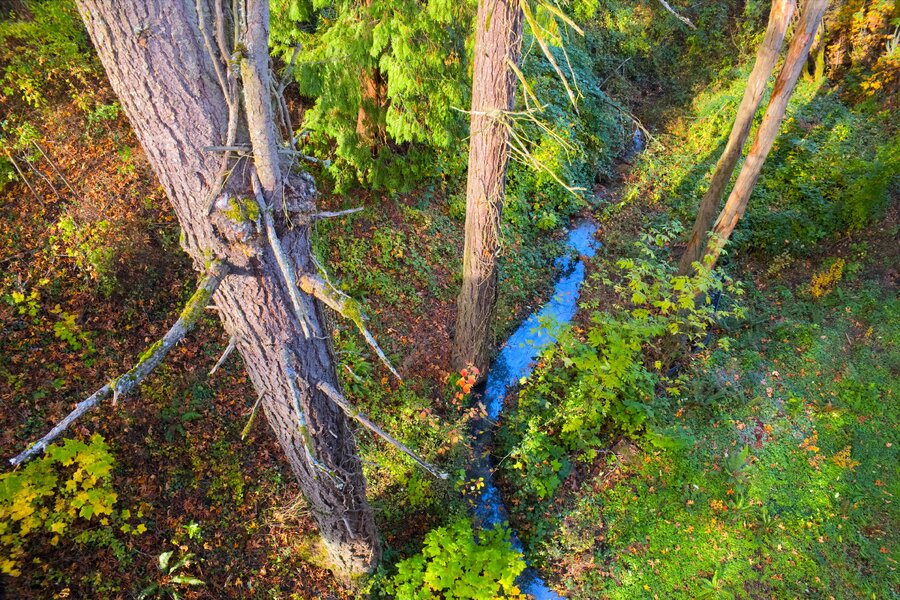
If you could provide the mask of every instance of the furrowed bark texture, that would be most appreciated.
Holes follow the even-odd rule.
[[[776,139],[790,99],[800,74],[805,66],[809,51],[829,0],[809,0],[803,4],[799,22],[792,37],[782,69],[776,79],[771,98],[756,136],[732,190],[712,229],[713,237],[708,241],[703,255],[711,257],[710,264],[714,264],[745,210],[764,163]]]
[[[499,230],[509,154],[508,146],[509,132],[504,113],[513,110],[517,79],[509,63],[518,64],[521,52],[523,15],[518,0],[480,0],[478,8],[473,75],[469,160],[467,183],[465,235],[462,288],[458,300],[454,343],[451,359],[453,367],[458,370],[473,364],[483,373],[487,371],[491,345],[491,328],[496,306],[498,270]]]
[[[319,381],[338,388],[326,322],[317,301],[301,293],[305,311],[317,335],[305,338],[271,247],[265,241],[265,236],[247,224],[232,228],[210,205],[211,190],[217,189],[220,155],[203,151],[204,147],[222,145],[226,141],[229,113],[210,50],[201,33],[194,2],[169,2],[165,0],[78,0],[79,9],[111,82],[152,165],[175,210],[183,231],[182,246],[199,268],[214,257],[227,259],[233,266],[231,275],[221,283],[214,297],[226,331],[238,340],[237,346],[261,400],[265,414],[304,492],[337,572],[344,577],[370,572],[380,555],[373,515],[366,501],[364,481],[352,431],[344,414],[316,387]],[[270,202],[286,203],[283,189],[310,207],[314,189],[310,179],[288,175],[272,155],[260,155],[259,175]],[[283,247],[295,273],[310,270],[309,227],[286,229],[282,210],[274,211]],[[256,104],[247,109],[271,117],[267,58],[259,58],[264,48],[249,48],[243,67],[253,72],[249,86],[260,86]],[[309,463],[287,374],[291,369],[300,375],[301,403],[313,439],[318,465]],[[223,192],[233,197],[252,198],[249,172],[253,167],[242,158],[234,166]],[[257,129],[239,128],[237,143],[269,144],[275,132],[256,120]],[[251,1],[248,26],[266,29],[268,8],[261,17]],[[208,0],[197,2],[209,26],[217,8]],[[229,64],[218,55],[220,70]],[[230,15],[230,1],[221,10]]]
[[[774,0],[770,13],[766,33],[757,53],[756,60],[736,115],[735,121],[725,148],[717,164],[709,186],[702,200],[688,245],[679,262],[679,274],[686,275],[690,273],[693,263],[700,260],[711,228],[726,188],[741,154],[766,87],[767,82],[773,71],[782,47],[787,29],[796,8],[796,0]]]

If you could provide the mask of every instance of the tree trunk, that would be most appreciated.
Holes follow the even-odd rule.
[[[212,197],[217,195],[219,208],[251,197],[250,173],[254,170],[241,158],[218,195],[221,156],[203,149],[226,143],[229,119],[228,100],[220,82],[232,63],[224,54],[238,44],[217,45],[213,40],[215,15],[224,10],[224,24],[231,28],[230,2],[217,6],[214,0],[197,0],[203,19],[198,18],[194,2],[168,2],[164,0],[78,0],[78,7],[109,78],[154,169],[175,210],[182,229],[182,246],[199,268],[215,257],[230,261],[233,273],[223,281],[213,297],[225,328],[235,339],[266,415],[309,504],[337,573],[347,578],[369,572],[381,556],[372,512],[366,501],[365,484],[352,433],[344,413],[316,388],[319,381],[338,387],[329,332],[318,301],[301,294],[312,335],[305,337],[273,252],[252,222],[234,222],[213,208]],[[287,229],[281,207],[298,204],[310,209],[315,191],[310,177],[290,175],[278,159],[274,144],[268,61],[268,3],[250,0],[242,60],[247,114],[233,142],[252,142],[257,171],[269,204],[278,204],[275,216],[285,252],[297,274],[310,269],[309,226]],[[304,434],[296,404],[302,409],[311,441]]]
[[[505,113],[513,109],[517,79],[509,63],[518,64],[521,52],[523,15],[517,0],[480,0],[478,7],[473,75],[469,162],[467,183],[465,237],[462,289],[459,296],[454,344],[451,357],[453,368],[460,369],[473,364],[484,374],[487,370],[491,345],[491,326],[496,308],[497,288],[497,256],[499,248],[499,231],[509,153],[508,149],[509,131]]]
[[[766,158],[771,149],[778,134],[789,101],[801,72],[805,66],[809,51],[829,0],[808,0],[803,6],[801,17],[789,46],[783,67],[776,80],[771,98],[753,144],[724,207],[712,229],[713,236],[709,241],[704,252],[710,265],[714,264],[745,210]]]
[[[679,275],[689,275],[693,263],[701,260],[701,253],[706,245],[708,234],[718,210],[723,195],[744,147],[752,125],[753,119],[759,107],[767,82],[773,71],[781,49],[787,29],[796,8],[796,0],[774,0],[770,12],[766,33],[757,53],[755,65],[751,73],[726,146],[716,166],[709,187],[703,197],[688,245],[679,262]]]
[[[386,143],[385,110],[386,83],[380,70],[376,67],[369,71],[364,72],[361,77],[361,100],[357,115],[356,132],[361,144],[368,145],[373,156],[377,156],[380,146]]]

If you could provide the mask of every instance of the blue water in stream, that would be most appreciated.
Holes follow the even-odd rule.
[[[532,372],[534,363],[542,351],[556,341],[551,329],[569,323],[576,312],[579,289],[586,273],[583,261],[571,258],[573,253],[588,257],[595,255],[597,242],[593,239],[597,228],[592,222],[582,222],[569,231],[566,243],[567,253],[555,262],[564,273],[555,285],[552,298],[538,311],[530,315],[506,342],[488,373],[482,399],[490,422],[496,421],[503,407],[503,401],[509,390]],[[492,527],[508,521],[508,512],[493,481],[489,454],[481,447],[481,460],[486,464],[476,465],[477,474],[484,478],[485,490],[473,510],[475,517],[483,527]],[[547,587],[536,571],[527,567],[517,582],[522,592],[533,596],[538,600],[558,600],[562,598]],[[520,552],[524,548],[514,531],[511,542]]]

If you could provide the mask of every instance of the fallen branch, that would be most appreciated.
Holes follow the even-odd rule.
[[[268,239],[285,282],[290,299],[304,335],[308,340],[311,336],[309,318],[304,307],[295,282],[296,280],[293,270],[284,252],[283,247],[277,235],[274,224],[273,209],[269,206],[264,197],[258,175],[254,168],[251,172],[252,187],[261,212]]]
[[[12,153],[7,150],[6,151],[7,156],[22,180],[26,185],[33,195],[38,201],[42,206],[46,208],[46,206],[42,199],[37,193],[34,188],[28,180],[21,168],[19,166],[17,162],[13,157]]]
[[[241,440],[244,440],[248,436],[256,417],[260,403],[266,392],[262,392],[258,397],[255,403],[252,408],[250,416],[245,426],[242,430],[241,435]]]
[[[448,474],[441,471],[420,457],[406,446],[394,438],[384,431],[364,414],[353,408],[341,394],[330,385],[324,382],[319,382],[316,387],[327,396],[349,416],[355,419],[371,431],[385,440],[413,459],[418,465],[437,478],[444,480],[448,480]]]
[[[32,140],[32,143],[50,165],[59,178],[63,181],[66,186],[74,195],[80,201],[85,202],[81,196],[73,187],[42,148],[36,141]]]
[[[227,265],[221,261],[215,261],[210,266],[206,275],[174,324],[162,339],[149,346],[134,367],[124,374],[106,384],[89,397],[77,404],[75,409],[55,426],[43,437],[17,456],[8,460],[13,466],[17,466],[32,458],[43,450],[58,437],[77,419],[111,394],[116,399],[132,390],[162,362],[168,353],[193,327],[199,319],[216,288],[229,271]]]
[[[397,379],[402,381],[402,378],[392,365],[380,347],[372,334],[367,329],[364,322],[365,318],[358,302],[316,276],[304,272],[298,281],[300,289],[320,300],[330,308],[342,316],[351,320],[357,327],[369,345],[388,369]]]
[[[696,31],[696,27],[691,20],[683,16],[678,13],[670,6],[666,0],[658,0],[663,6],[666,10],[691,29]]]
[[[232,336],[229,341],[228,345],[223,353],[220,358],[211,370],[209,371],[208,376],[214,375],[217,370],[222,366],[228,357],[234,350],[236,347],[237,340],[237,336]]]

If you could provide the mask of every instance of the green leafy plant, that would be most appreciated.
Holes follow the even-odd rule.
[[[105,516],[112,515],[118,496],[111,486],[111,474],[115,460],[102,436],[95,434],[88,443],[69,439],[59,445],[49,445],[43,457],[33,460],[20,470],[0,475],[0,568],[0,572],[16,576],[20,574],[20,560],[25,555],[27,543],[32,534],[42,531],[52,534],[51,544],[56,545],[62,535],[68,535],[77,521],[105,520]]]
[[[421,553],[397,564],[398,573],[387,583],[386,590],[393,597],[409,599],[429,599],[437,597],[448,599],[524,598],[514,583],[517,576],[525,567],[521,554],[512,547],[509,541],[509,531],[501,527],[475,533],[469,520],[462,518],[447,526],[434,529],[426,535]]]
[[[160,554],[158,558],[158,568],[161,578],[142,589],[138,596],[138,600],[145,600],[151,598],[170,598],[174,600],[180,600],[183,596],[184,590],[205,585],[204,581],[196,577],[186,574],[186,570],[196,562],[194,553],[188,553],[171,562],[175,551],[171,550]]]
[[[96,349],[88,336],[75,321],[75,315],[62,310],[61,310],[58,304],[49,312],[58,315],[58,320],[54,325],[54,335],[56,338],[66,342],[72,350],[77,351],[84,349],[87,354],[93,354]]]

